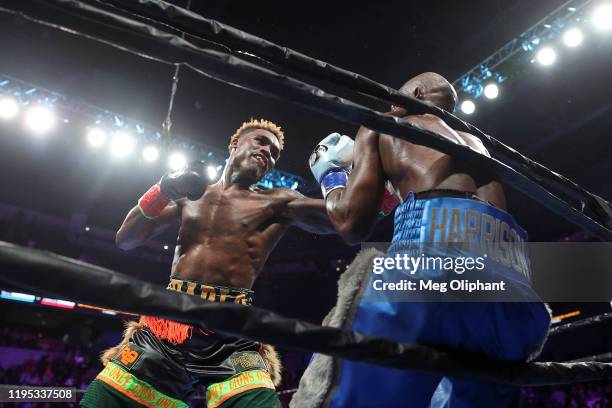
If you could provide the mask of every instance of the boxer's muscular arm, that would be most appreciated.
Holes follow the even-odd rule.
[[[282,212],[282,218],[286,220],[286,225],[291,226],[296,226],[309,232],[320,234],[335,234],[336,231],[327,214],[324,200],[320,199],[309,198],[294,190],[287,190],[286,193],[290,197]]]
[[[136,248],[163,231],[166,227],[179,219],[179,206],[174,202],[170,202],[162,211],[159,216],[149,219],[143,216],[140,209],[136,206],[129,212],[120,228],[117,232],[116,237],[116,245],[123,250],[130,250]]]
[[[129,250],[139,246],[162,231],[168,225],[180,218],[181,210],[186,200],[196,200],[202,196],[206,190],[207,184],[196,167],[187,166],[179,170],[164,175],[158,183],[154,185],[138,200],[139,204],[129,212],[116,235],[116,243],[119,248]]]
[[[354,152],[354,166],[345,189],[338,189],[331,192],[327,198],[326,205],[328,214],[337,231],[347,243],[354,244],[360,243],[368,237],[378,220],[377,214],[383,199],[385,186],[385,177],[378,150],[378,133],[361,126],[355,139]]]

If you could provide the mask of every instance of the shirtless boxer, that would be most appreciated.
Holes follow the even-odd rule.
[[[309,161],[316,179],[321,183],[329,216],[341,236],[350,244],[366,241],[377,220],[378,209],[385,198],[385,182],[389,181],[399,192],[404,202],[395,210],[394,235],[388,256],[392,257],[402,251],[393,248],[418,247],[418,255],[432,256],[478,257],[486,249],[489,255],[485,269],[478,272],[479,280],[502,276],[520,302],[445,302],[444,294],[435,302],[408,294],[400,302],[385,298],[385,293],[373,295],[370,277],[362,297],[356,301],[354,316],[347,327],[364,334],[388,337],[396,340],[469,350],[506,360],[524,360],[538,350],[546,336],[550,318],[546,308],[531,287],[525,265],[503,259],[487,249],[525,243],[527,235],[506,210],[506,201],[502,185],[487,171],[443,153],[361,127],[355,139],[353,164],[345,151],[338,155],[338,145],[348,144],[348,136],[330,135],[319,144]],[[438,375],[399,370],[341,360],[335,369],[339,374],[321,406],[344,407],[422,407],[435,406],[466,407],[503,407],[517,404],[518,391],[511,388],[454,378],[444,379]],[[456,94],[451,84],[438,74],[426,73],[409,80],[399,91],[430,104],[452,112],[456,102]],[[472,135],[455,131],[435,115],[407,115],[405,110],[394,107],[390,113],[415,126],[435,132],[458,144],[466,145],[484,155],[489,154],[479,139]],[[433,274],[422,268],[413,274],[393,270],[384,272],[385,281],[398,282],[401,277],[416,281],[434,276],[438,279],[457,279],[453,271]],[[456,244],[452,249],[438,250],[454,240]],[[308,406],[300,403],[300,391],[293,406]],[[441,387],[432,401],[432,395],[440,383]]]
[[[272,250],[291,225],[316,233],[334,233],[321,200],[308,198],[291,189],[260,190],[253,186],[275,167],[284,143],[284,135],[279,127],[268,121],[251,120],[240,127],[231,138],[229,147],[230,155],[220,180],[209,186],[199,172],[189,168],[166,175],[144,195],[128,214],[116,236],[117,245],[124,250],[136,248],[178,220],[181,224],[168,288],[210,301],[251,304],[253,293],[250,289]],[[198,385],[207,386],[207,407],[281,407],[273,385],[280,380],[280,365],[272,348],[252,341],[224,336],[187,325],[145,315],[138,323],[130,323],[121,344],[107,351],[103,357],[105,368],[90,385],[81,403],[85,407],[141,406],[154,407],[187,407]]]

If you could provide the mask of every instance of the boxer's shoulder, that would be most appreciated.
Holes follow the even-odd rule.
[[[476,136],[469,133],[460,131],[456,131],[465,143],[474,150],[486,156],[491,157],[488,151],[481,140]]]

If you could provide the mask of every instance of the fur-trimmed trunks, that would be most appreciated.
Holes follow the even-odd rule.
[[[503,360],[524,361],[537,354],[546,338],[550,321],[549,312],[530,285],[530,262],[523,256],[510,263],[502,257],[513,244],[520,249],[527,239],[526,234],[510,215],[486,203],[468,199],[454,198],[416,199],[411,193],[395,213],[394,236],[391,247],[385,252],[372,248],[363,249],[340,278],[337,303],[322,324],[408,343],[424,344],[442,348],[467,350]],[[499,385],[414,371],[395,369],[316,354],[303,376],[290,404],[291,408],[416,408],[429,407],[436,408],[513,407],[517,405],[518,389]],[[483,269],[462,273],[462,279],[504,279],[513,297],[507,301],[500,301],[496,298],[473,301],[471,297],[451,299],[457,293],[439,292],[433,297],[410,291],[375,290],[375,281],[394,282],[409,282],[430,281],[441,284],[451,279],[458,279],[456,270],[414,268],[408,272],[391,263],[381,272],[374,268],[382,261],[406,254],[413,258],[440,257],[453,259],[481,256],[475,244],[488,248]]]
[[[90,385],[80,404],[88,408],[107,407],[164,407],[187,408],[199,385],[206,386],[206,403],[208,408],[239,408],[244,407],[281,408],[274,386],[280,382],[281,363],[273,347],[248,340],[230,337],[189,325],[149,316],[142,316],[139,322],[128,323],[121,343],[102,354],[103,370]],[[236,303],[246,305],[251,305],[253,292],[249,290],[217,286],[172,277],[167,289],[200,297],[207,301]]]

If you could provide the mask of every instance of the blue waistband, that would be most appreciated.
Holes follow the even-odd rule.
[[[487,203],[471,199],[455,198],[437,198],[416,200],[412,192],[407,198],[397,209],[395,213],[393,242],[462,243],[471,243],[476,242],[486,245],[490,243],[520,241],[525,243],[528,239],[526,231],[517,223],[511,215]]]
[[[531,276],[531,265],[529,261],[527,244],[528,238],[526,231],[520,227],[511,215],[489,204],[475,200],[459,198],[447,198],[415,199],[414,194],[410,193],[405,201],[396,210],[394,221],[394,232],[391,249],[392,253],[399,250],[440,255],[469,256],[486,256],[488,260],[516,271],[527,277]]]

